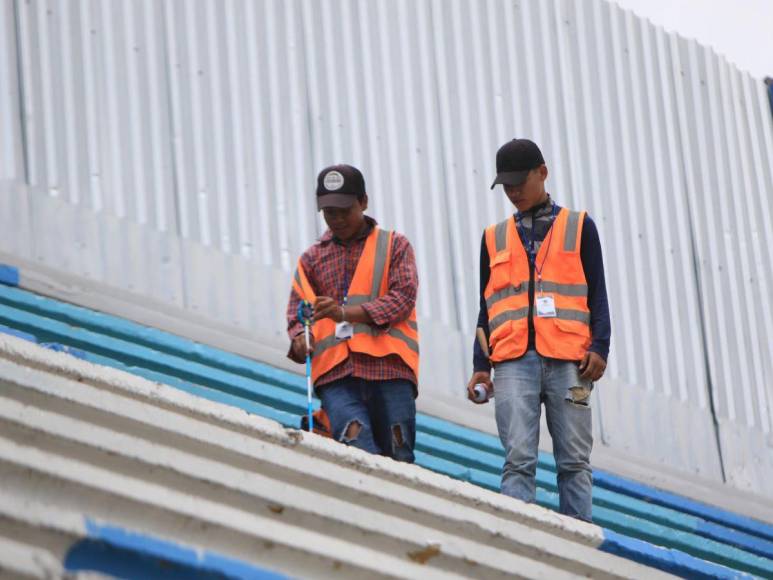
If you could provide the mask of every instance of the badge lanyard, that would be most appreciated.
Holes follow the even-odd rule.
[[[542,276],[541,274],[544,269],[545,263],[549,254],[549,250],[553,232],[553,222],[557,213],[557,207],[554,203],[552,210],[551,217],[551,225],[548,237],[546,250],[541,265],[537,265],[536,254],[534,247],[535,241],[534,237],[536,217],[532,216],[532,224],[530,236],[529,236],[527,253],[530,261],[534,268],[537,275],[538,293],[542,295]],[[519,232],[522,238],[526,241],[526,233],[521,223],[522,217],[519,211],[518,218],[516,221]]]
[[[353,327],[350,322],[342,320],[343,321],[337,323],[335,329],[335,338],[340,341],[352,338],[353,334]],[[343,285],[341,293],[343,297],[341,302],[342,318],[343,316],[343,310],[348,301],[348,295],[349,285],[346,267],[344,270]]]
[[[341,294],[343,297],[341,303],[342,307],[347,305],[348,299],[348,293],[349,287],[348,276],[345,267],[344,272],[343,283],[342,285]]]

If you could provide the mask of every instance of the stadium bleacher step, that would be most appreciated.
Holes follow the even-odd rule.
[[[114,368],[276,421],[285,427],[297,428],[306,404],[303,378],[258,362],[112,316],[30,293],[16,287],[0,285],[0,331],[41,343],[94,363]],[[773,576],[773,526],[702,504],[603,472],[595,472],[593,516],[596,523],[615,532],[739,570],[762,576]],[[420,413],[417,418],[416,464],[434,471],[493,490],[498,491],[503,451],[496,437]],[[537,474],[537,503],[555,510],[558,506],[555,478],[555,463],[551,455],[540,452]]]

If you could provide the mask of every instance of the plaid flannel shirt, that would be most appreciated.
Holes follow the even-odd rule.
[[[375,219],[365,216],[367,226],[360,235],[348,245],[343,245],[328,229],[321,239],[302,254],[301,261],[310,285],[318,296],[328,296],[342,303],[352,279],[367,238],[376,224]],[[413,249],[405,236],[395,232],[392,237],[391,255],[387,291],[385,295],[362,305],[378,330],[387,331],[391,325],[408,318],[416,303],[418,280]],[[350,352],[349,357],[315,381],[317,387],[351,375],[362,379],[376,381],[399,379],[409,380],[416,386],[417,380],[413,372],[398,355],[376,357],[361,353]],[[300,298],[292,288],[287,309],[288,336],[292,339],[303,332],[303,327],[296,316]]]

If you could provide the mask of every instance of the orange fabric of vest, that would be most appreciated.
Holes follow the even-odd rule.
[[[331,319],[323,319],[312,324],[312,330],[315,341],[315,350],[312,357],[312,378],[314,382],[347,358],[350,351],[377,357],[382,357],[394,354],[398,355],[414,373],[418,381],[419,357],[419,338],[415,307],[408,318],[393,325],[384,333],[367,324],[355,323],[353,338],[339,342],[335,338],[336,322]],[[391,232],[375,227],[367,238],[347,294],[347,305],[361,305],[387,293],[392,241]],[[299,296],[313,304],[316,297],[299,260],[292,286]]]
[[[536,263],[541,269],[541,283],[535,278],[535,299],[541,296],[553,296],[556,312],[556,317],[541,317],[533,315],[536,349],[541,356],[565,360],[581,360],[591,343],[590,314],[587,302],[587,284],[580,256],[580,244],[584,214],[563,208],[557,215],[536,256]],[[527,254],[518,234],[514,219],[510,218],[504,222],[488,227],[485,234],[490,263],[490,277],[484,293],[488,309],[490,334],[489,345],[492,363],[518,358],[523,355],[528,347],[529,283],[529,263]]]

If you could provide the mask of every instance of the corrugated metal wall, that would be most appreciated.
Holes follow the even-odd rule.
[[[425,359],[442,366],[450,348],[465,354],[449,380],[463,385],[470,367],[468,349],[477,310],[477,262],[482,228],[512,211],[501,191],[489,192],[497,146],[513,136],[530,136],[542,145],[550,170],[549,190],[561,204],[589,210],[601,230],[613,317],[613,347],[608,376],[619,384],[615,406],[625,405],[628,386],[659,404],[658,411],[634,413],[634,433],[647,433],[674,404],[699,415],[709,428],[711,397],[720,422],[728,423],[725,460],[747,442],[735,427],[753,434],[757,468],[738,462],[736,483],[759,489],[759,463],[773,465],[771,426],[773,227],[773,127],[763,85],[706,48],[668,33],[603,0],[281,1],[58,2],[2,0],[0,74],[2,82],[0,180],[27,186],[34,196],[46,195],[249,261],[252,265],[289,272],[297,256],[323,230],[312,200],[316,170],[332,162],[349,161],[364,169],[373,213],[384,225],[404,231],[415,245],[421,276],[420,317],[447,331],[452,345],[423,342]],[[247,288],[225,281],[226,288],[184,289],[182,302],[215,314]],[[275,294],[275,281],[265,281],[253,294]],[[702,433],[684,435],[695,446],[709,446]]]

